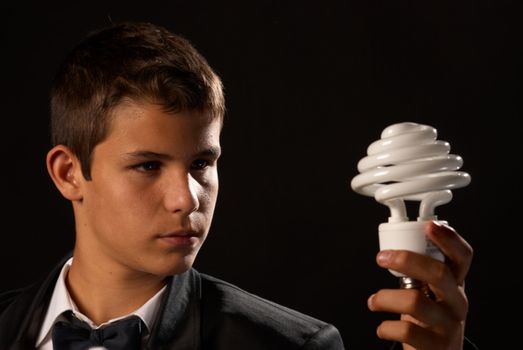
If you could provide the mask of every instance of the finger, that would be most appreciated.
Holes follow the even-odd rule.
[[[448,258],[447,262],[459,285],[462,285],[471,265],[473,254],[473,249],[452,227],[433,221],[427,226],[427,235],[430,240],[439,247],[443,254]]]
[[[371,311],[380,312],[390,312],[400,314],[408,315],[428,326],[435,326],[439,328],[448,329],[457,326],[460,322],[451,317],[445,307],[426,297],[421,290],[415,289],[382,289],[371,296],[368,300],[368,306]]]
[[[439,335],[427,329],[408,321],[400,320],[393,321],[388,319],[380,324],[377,329],[377,334],[379,338],[391,341],[396,341],[404,344],[408,344],[412,346],[416,349],[432,350],[433,349],[444,349],[446,345],[444,339]]]
[[[468,302],[462,286],[458,286],[455,278],[450,269],[446,264],[428,256],[404,250],[385,250],[378,253],[377,262],[382,267],[400,272],[412,278],[427,282],[437,301],[444,303],[450,309],[452,314],[456,319],[461,320],[465,318],[468,311]]]

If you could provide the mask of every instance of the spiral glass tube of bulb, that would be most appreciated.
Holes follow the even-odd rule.
[[[432,256],[443,261],[443,256],[439,251],[425,236],[424,230],[428,220],[436,220],[435,207],[450,202],[452,198],[451,190],[468,185],[470,181],[469,174],[460,170],[464,160],[458,155],[450,154],[450,146],[448,142],[437,140],[437,130],[431,126],[410,122],[403,122],[388,126],[382,131],[380,139],[372,143],[367,149],[367,155],[359,161],[357,166],[359,173],[351,180],[351,188],[357,193],[375,198],[378,202],[389,207],[390,215],[388,222],[380,224],[380,249],[405,249]],[[416,221],[409,221],[405,201],[420,201],[419,214]],[[397,276],[404,276],[394,270],[390,272]]]

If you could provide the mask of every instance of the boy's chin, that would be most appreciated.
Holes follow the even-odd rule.
[[[181,274],[187,271],[192,268],[195,258],[194,256],[187,256],[182,258],[162,264],[158,266],[151,267],[147,269],[149,273],[159,276],[169,276],[174,275]]]

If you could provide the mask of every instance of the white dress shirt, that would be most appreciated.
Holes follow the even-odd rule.
[[[81,313],[70,296],[66,286],[65,279],[72,262],[73,258],[70,258],[64,265],[58,278],[50,301],[49,306],[36,343],[36,349],[41,350],[53,350],[52,339],[52,330],[54,325],[57,321],[65,319],[62,313],[66,311],[71,310],[80,319],[88,323],[94,330],[114,321],[125,318],[131,315],[136,315],[142,319],[148,331],[142,341],[145,342],[153,326],[153,322],[161,304],[161,297],[167,287],[164,287],[136,311],[124,316],[110,320],[107,322],[97,326],[86,316]],[[93,347],[89,350],[106,350],[106,347]]]

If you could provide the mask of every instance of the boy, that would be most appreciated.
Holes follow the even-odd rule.
[[[53,145],[47,156],[48,172],[61,194],[72,203],[75,221],[76,241],[72,255],[65,257],[46,280],[29,288],[0,296],[0,349],[178,349],[344,349],[341,336],[334,326],[245,292],[237,287],[193,270],[192,264],[209,231],[218,192],[217,162],[220,155],[220,132],[225,108],[221,82],[202,56],[185,40],[160,27],[145,23],[121,23],[93,33],[72,51],[57,72],[51,94],[52,133]],[[453,265],[445,265],[428,258],[407,252],[382,252],[377,259],[381,267],[393,269],[428,282],[436,297],[433,301],[416,290],[381,290],[369,299],[369,308],[374,311],[388,311],[404,315],[401,320],[384,322],[378,329],[378,336],[423,348],[462,349],[467,304],[462,285],[472,257],[472,249],[451,228],[432,226],[428,230],[429,237],[442,248]]]

